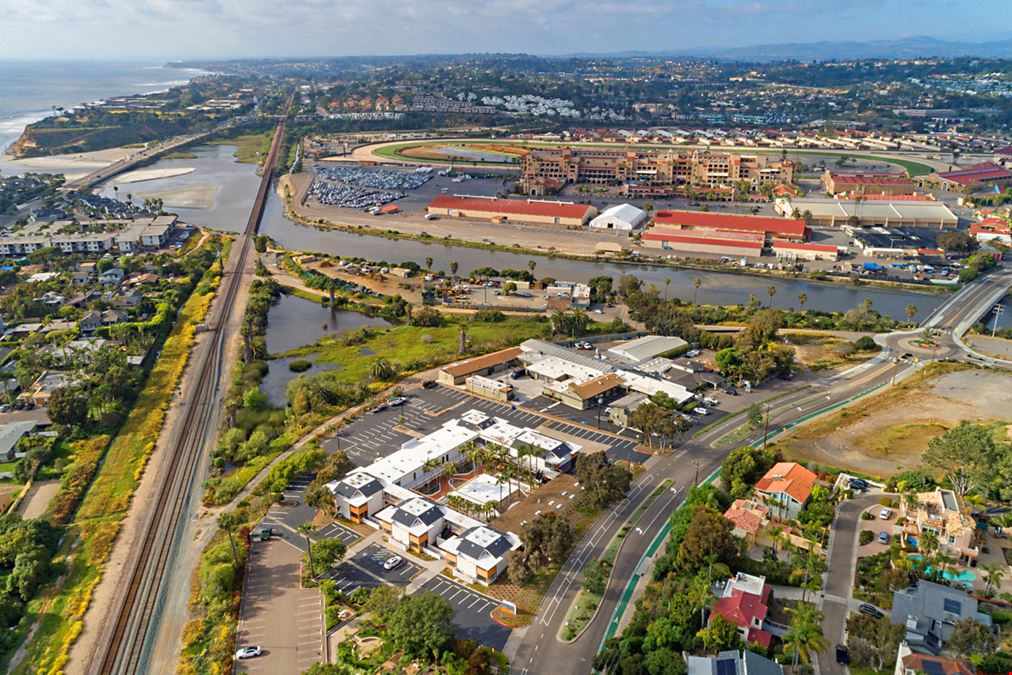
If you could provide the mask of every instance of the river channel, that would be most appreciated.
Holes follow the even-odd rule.
[[[526,269],[530,259],[536,262],[535,275],[580,282],[601,274],[617,278],[624,274],[634,274],[646,284],[653,284],[663,290],[666,277],[672,279],[667,291],[670,297],[694,298],[693,279],[699,277],[702,281],[697,298],[699,302],[714,304],[746,303],[752,294],[766,303],[768,286],[775,286],[774,306],[797,307],[799,293],[807,295],[806,308],[843,311],[857,306],[866,299],[871,299],[875,309],[895,319],[905,319],[906,306],[912,304],[918,308],[917,318],[922,318],[943,302],[946,296],[894,289],[819,283],[802,280],[787,280],[641,264],[636,265],[563,259],[385,238],[302,226],[285,219],[281,199],[272,194],[267,204],[260,230],[285,248],[396,263],[407,261],[421,262],[427,257],[433,257],[435,269],[448,270],[451,262],[457,262],[461,273],[482,267]],[[185,175],[129,185],[134,194],[156,194],[181,195],[184,203],[188,192],[203,195],[203,204],[196,200],[182,207],[172,205],[172,200],[166,199],[167,208],[192,224],[232,231],[242,231],[257,188],[257,179],[253,165],[234,163],[231,146],[205,146],[195,150],[196,158],[160,160],[154,168],[194,167],[194,171]],[[120,196],[126,192],[128,186],[120,186]]]

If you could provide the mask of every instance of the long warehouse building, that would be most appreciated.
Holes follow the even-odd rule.
[[[780,198],[775,201],[775,209],[782,214],[790,214],[798,210],[810,215],[809,223],[818,226],[840,226],[849,224],[863,226],[899,226],[953,228],[958,224],[958,218],[944,203],[937,201],[876,201],[842,200],[829,198],[817,199],[800,199]]]
[[[569,202],[526,199],[501,199],[493,197],[473,196],[439,195],[432,200],[426,210],[428,214],[439,216],[464,218],[490,221],[498,223],[514,223],[568,227],[585,226],[598,213],[596,208],[589,205]]]

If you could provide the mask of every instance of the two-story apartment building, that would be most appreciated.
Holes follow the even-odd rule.
[[[452,537],[439,544],[444,553],[448,570],[471,583],[478,583],[488,586],[503,572],[508,568],[510,553],[521,546],[521,540],[511,532],[505,533],[485,525],[471,528],[460,535]]]

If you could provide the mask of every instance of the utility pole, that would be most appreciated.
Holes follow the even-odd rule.
[[[1004,311],[1005,307],[1001,304],[997,304],[994,309],[994,320],[992,330],[992,338],[995,337],[998,322],[999,318]]]
[[[699,469],[701,465],[700,460],[692,460],[695,467],[694,486],[698,486],[699,482]]]

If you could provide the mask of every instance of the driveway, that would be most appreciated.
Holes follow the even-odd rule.
[[[279,673],[298,673],[323,660],[323,599],[318,589],[301,589],[299,579],[299,566],[301,551],[281,539],[272,539],[266,542],[255,541],[251,545],[241,602],[237,635],[237,647],[259,645],[263,651],[261,657],[237,662],[235,672],[272,674]]]
[[[828,553],[828,571],[823,597],[823,632],[830,644],[830,651],[818,655],[819,672],[824,675],[845,673],[844,667],[835,662],[835,645],[843,642],[849,602],[852,592],[859,533],[862,528],[860,516],[863,511],[876,504],[883,495],[879,493],[862,495],[846,501],[839,506],[833,525]]]

